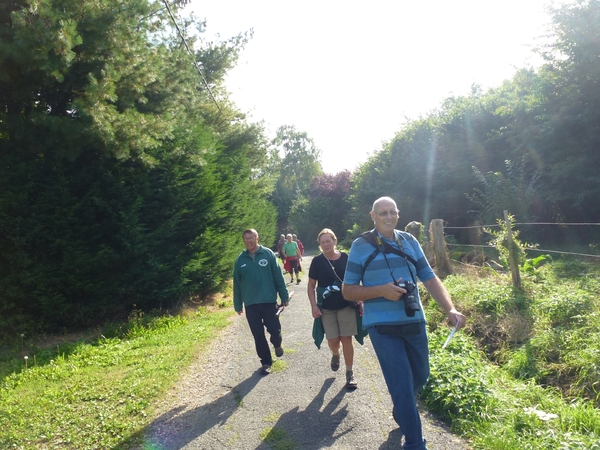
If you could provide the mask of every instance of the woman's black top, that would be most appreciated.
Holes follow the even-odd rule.
[[[348,259],[348,254],[344,252],[340,252],[340,257],[336,260],[328,260],[323,253],[313,258],[309,271],[309,278],[317,281],[317,287],[324,289],[329,286],[335,284],[341,288],[341,280],[343,281],[344,276]],[[322,308],[330,310],[339,310],[351,306],[350,302],[346,301],[340,291],[339,294],[332,295],[324,299],[317,298],[317,303],[323,302]],[[318,296],[322,289],[317,289]],[[336,276],[331,266],[335,269]]]

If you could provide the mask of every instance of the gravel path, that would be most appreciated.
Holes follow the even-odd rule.
[[[144,449],[220,449],[271,449],[280,450],[303,449],[401,449],[401,434],[391,415],[392,404],[369,338],[362,347],[355,341],[355,375],[359,388],[354,391],[346,391],[343,358],[339,372],[332,372],[329,366],[330,352],[325,341],[318,351],[311,337],[312,319],[305,284],[311,257],[304,257],[305,270],[301,285],[287,285],[296,294],[281,316],[284,353],[281,359],[284,369],[266,376],[259,375],[260,363],[255,353],[252,337],[245,316],[234,316],[231,324],[194,363],[189,372],[167,396],[160,408],[162,414],[146,429]],[[430,450],[468,450],[468,444],[450,433],[447,428],[426,413],[422,413],[424,433]]]

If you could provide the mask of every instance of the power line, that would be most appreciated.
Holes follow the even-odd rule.
[[[209,86],[204,76],[200,67],[196,61],[195,55],[192,52],[178,24],[172,12],[167,0],[162,0],[169,14],[188,53],[192,58],[195,66],[204,84],[217,108],[220,114],[222,112],[220,107]]]

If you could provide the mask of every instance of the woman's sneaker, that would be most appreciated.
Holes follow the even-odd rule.
[[[332,356],[331,363],[331,369],[332,371],[336,371],[339,369],[340,365],[340,357],[339,353],[338,355],[333,354]]]
[[[271,366],[266,364],[264,364],[261,369],[260,373],[263,375],[267,375],[271,373]]]
[[[357,387],[357,383],[354,378],[352,370],[348,370],[346,373],[346,380],[347,380],[346,384],[346,388],[350,390],[356,389]]]

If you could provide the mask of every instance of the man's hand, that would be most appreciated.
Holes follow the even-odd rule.
[[[394,301],[399,301],[400,299],[407,291],[400,287],[396,285],[402,282],[402,278],[399,278],[395,283],[391,282],[381,286],[382,290],[381,296],[389,300]]]
[[[442,283],[436,275],[435,277],[423,282],[423,284],[434,299],[445,311],[452,325],[457,326],[457,330],[464,327],[466,324],[466,317],[461,313],[457,311],[451,299],[450,295]]]
[[[243,311],[237,311],[238,316],[239,315],[242,315],[243,313]]]
[[[456,326],[458,323],[457,330],[463,328],[466,324],[466,317],[455,309],[454,308],[447,313],[448,317],[453,326]]]

